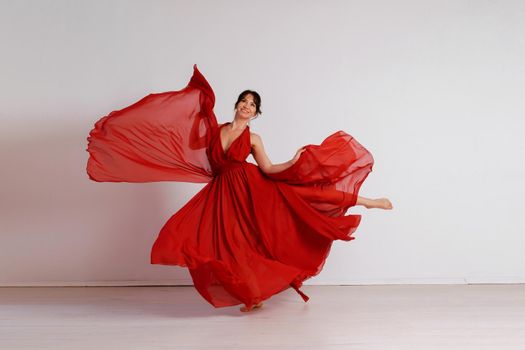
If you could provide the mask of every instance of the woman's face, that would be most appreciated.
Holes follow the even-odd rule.
[[[246,94],[239,102],[237,106],[237,113],[240,117],[247,118],[251,118],[255,116],[256,110],[256,105],[252,94]]]

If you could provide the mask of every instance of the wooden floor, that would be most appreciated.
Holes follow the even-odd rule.
[[[371,286],[303,286],[302,290],[312,298],[306,304],[295,291],[289,289],[266,301],[261,309],[250,313],[240,313],[239,306],[217,309],[206,303],[192,287],[72,287],[68,288],[38,287],[28,288],[22,287],[0,288],[0,349],[66,349],[70,350],[85,349],[296,349],[447,349],[498,349],[525,349],[525,284],[508,285],[393,285]]]

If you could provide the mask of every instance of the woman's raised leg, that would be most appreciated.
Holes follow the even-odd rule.
[[[364,197],[358,196],[357,199],[356,205],[361,205],[369,209],[372,208],[376,208],[388,210],[393,209],[393,205],[392,204],[388,198],[384,198],[372,199]]]

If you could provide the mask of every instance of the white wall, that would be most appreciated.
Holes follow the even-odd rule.
[[[196,62],[217,93],[216,113],[221,121],[232,120],[235,97],[245,88],[257,89],[263,97],[263,115],[250,126],[262,136],[270,157],[275,163],[289,160],[301,145],[319,142],[339,128],[353,135],[373,153],[376,163],[360,194],[369,197],[388,196],[396,206],[391,212],[353,208],[349,212],[364,214],[354,242],[336,242],[322,273],[305,284],[525,282],[524,166],[525,66],[525,2],[519,1],[211,1],[5,1],[0,2],[1,231],[0,242],[0,285],[55,285],[169,283],[192,283],[185,268],[149,264],[150,249],[161,227],[202,185],[182,183],[119,184],[91,182],[85,173],[87,135],[99,117],[133,103],[148,93],[184,88]]]

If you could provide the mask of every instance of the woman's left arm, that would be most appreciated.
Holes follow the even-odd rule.
[[[304,150],[304,148],[300,148],[297,152],[293,159],[283,163],[277,164],[272,164],[265,151],[264,146],[262,140],[258,134],[252,133],[251,134],[252,154],[258,165],[261,170],[265,173],[276,173],[284,170],[292,166],[296,162],[300,155]]]

